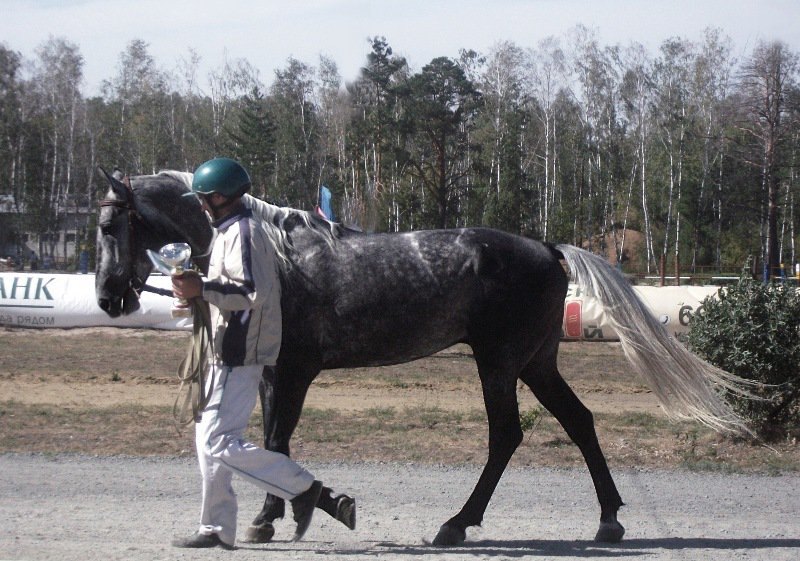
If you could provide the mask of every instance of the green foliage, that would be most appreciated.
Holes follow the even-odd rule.
[[[689,342],[693,350],[714,365],[743,378],[765,384],[752,391],[764,400],[754,400],[736,396],[728,396],[737,411],[750,421],[763,438],[773,438],[797,428],[800,423],[800,293],[795,288],[779,284],[764,284],[743,277],[737,285],[721,289],[717,299],[708,298],[691,322]]]
[[[480,107],[481,97],[473,82],[468,79],[463,70],[453,60],[438,56],[408,80],[407,88],[402,90],[402,98],[406,107],[405,119],[402,126],[406,133],[402,163],[408,167],[411,174],[421,182],[432,198],[430,225],[441,228],[454,226],[458,210],[457,191],[462,179],[468,175],[470,170],[462,164],[470,148],[469,133],[472,127],[474,116]]]
[[[524,434],[525,433],[531,431],[538,425],[542,417],[544,410],[542,407],[538,406],[525,412],[520,412],[519,416],[520,420],[520,426]]]
[[[275,185],[277,189],[270,192],[271,196],[282,203],[299,208],[311,209],[317,201],[318,179],[318,152],[319,134],[318,117],[315,106],[312,101],[312,94],[314,87],[314,69],[291,57],[285,68],[275,72],[275,80],[270,89],[268,111],[275,128]]]
[[[649,253],[626,263],[627,272],[650,271],[664,250],[678,249],[686,271],[712,265],[720,271],[740,266],[748,254],[774,261],[778,243],[785,262],[797,261],[800,199],[791,171],[798,145],[796,55],[778,43],[758,44],[746,61],[747,80],[731,81],[734,49],[718,30],[708,30],[702,43],[671,37],[652,55],[642,48],[603,47],[589,29],[579,27],[565,44],[555,38],[533,50],[505,41],[482,53],[464,49],[459,58],[436,57],[417,71],[381,37],[369,37],[365,63],[355,81],[343,81],[333,61],[322,57],[317,67],[290,57],[281,69],[256,69],[244,59],[230,60],[204,77],[198,74],[199,56],[192,52],[176,71],[162,69],[146,42],[136,38],[123,47],[115,72],[103,83],[101,96],[83,96],[83,58],[77,45],[56,37],[44,42],[31,61],[0,43],[0,193],[18,203],[0,229],[0,246],[14,248],[27,234],[43,255],[58,249],[53,240],[70,229],[72,209],[94,209],[98,193],[107,188],[96,166],[133,175],[168,169],[189,171],[214,155],[241,159],[254,179],[253,194],[309,211],[316,204],[320,184],[332,189],[337,219],[368,231],[400,231],[436,227],[490,226],[555,242],[593,243],[613,225],[643,231]],[[773,129],[756,111],[762,102],[779,103],[772,115]],[[770,247],[751,233],[767,226],[781,231],[769,235]],[[771,129],[778,135],[769,144],[759,141]],[[268,86],[258,77],[274,74]]]
[[[230,156],[243,164],[249,172],[253,186],[252,193],[262,198],[268,198],[266,190],[268,179],[274,171],[275,157],[275,125],[267,107],[266,99],[258,87],[254,86],[250,92],[243,99],[243,104],[235,127],[226,127]]]

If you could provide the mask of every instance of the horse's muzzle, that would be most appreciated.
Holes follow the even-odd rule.
[[[115,318],[121,315],[127,315],[136,311],[140,308],[140,304],[138,296],[135,290],[128,288],[122,297],[111,296],[98,298],[98,306],[111,317]]]
[[[115,318],[121,315],[122,311],[122,299],[113,297],[111,298],[98,298],[98,306],[106,313],[111,317]]]

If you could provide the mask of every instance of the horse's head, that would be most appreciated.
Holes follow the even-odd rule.
[[[104,199],[100,201],[100,211],[98,217],[97,246],[96,294],[98,304],[111,318],[136,311],[139,307],[139,294],[153,267],[145,250],[157,250],[167,243],[185,242],[191,245],[195,262],[203,271],[207,266],[207,252],[212,236],[211,227],[202,212],[200,204],[195,197],[182,197],[191,186],[191,174],[166,171],[156,175],[136,176],[129,180],[118,174],[110,175],[100,168],[110,185]]]
[[[139,308],[138,292],[151,270],[151,266],[142,247],[138,247],[134,231],[135,225],[140,219],[130,182],[127,178],[123,179],[118,173],[111,175],[100,168],[111,185],[100,203],[100,210],[98,216],[97,239],[96,296],[99,307],[112,317],[133,312]]]

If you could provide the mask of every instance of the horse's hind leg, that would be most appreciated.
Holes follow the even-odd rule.
[[[516,395],[516,375],[507,367],[500,366],[501,362],[482,358],[480,352],[473,347],[478,365],[489,425],[489,452],[486,465],[472,493],[459,513],[442,525],[433,543],[440,546],[457,545],[465,540],[467,526],[480,525],[489,501],[510,459],[522,440],[523,434],[520,426],[518,406]]]
[[[601,508],[600,527],[595,537],[596,541],[618,543],[624,535],[624,529],[617,519],[617,512],[623,504],[609,470],[597,438],[592,414],[583,404],[563,379],[557,369],[555,353],[543,363],[538,361],[530,364],[524,369],[520,377],[530,388],[543,406],[557,419],[573,442],[578,446],[584,458],[592,478]]]

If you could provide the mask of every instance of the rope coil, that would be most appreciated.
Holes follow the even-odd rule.
[[[200,420],[200,416],[211,397],[207,392],[206,375],[209,357],[214,355],[210,350],[213,344],[211,336],[211,325],[209,304],[201,298],[193,298],[192,303],[193,325],[190,342],[186,355],[178,366],[177,373],[180,385],[173,407],[173,418],[179,433],[183,427]],[[213,387],[213,372],[212,383],[207,387]],[[191,415],[187,414],[191,407]]]

